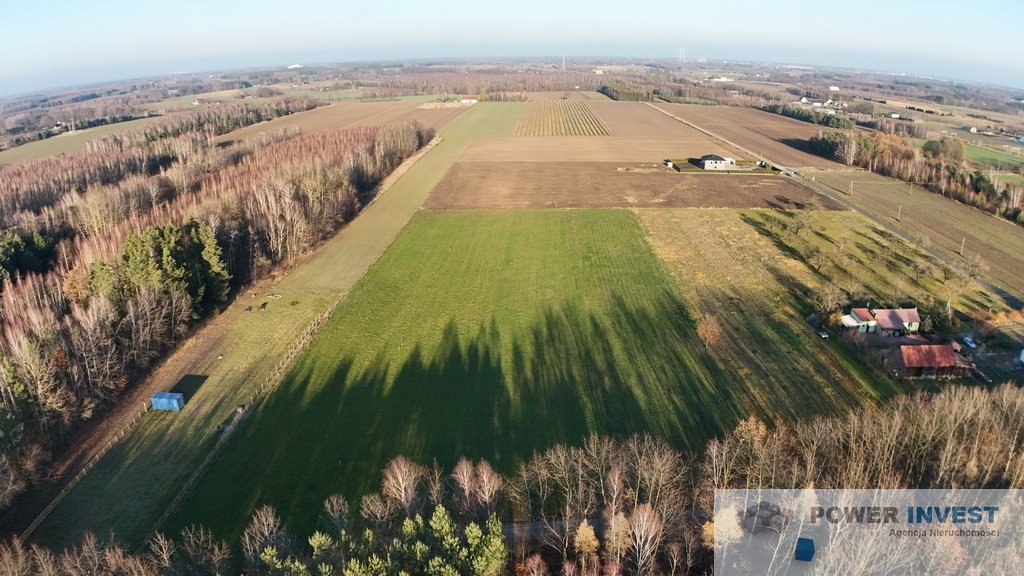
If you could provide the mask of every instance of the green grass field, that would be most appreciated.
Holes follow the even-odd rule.
[[[421,212],[362,280],[267,403],[259,409],[184,506],[175,527],[202,522],[224,536],[238,536],[254,506],[271,502],[300,535],[312,530],[321,500],[339,489],[351,499],[376,488],[380,470],[389,458],[402,454],[424,461],[435,457],[448,467],[460,456],[485,457],[507,473],[522,458],[558,442],[575,442],[589,433],[622,434],[647,431],[695,448],[711,435],[731,427],[740,417],[728,387],[718,386],[718,372],[694,334],[689,313],[681,303],[674,280],[653,254],[634,215],[627,211]]]
[[[257,298],[242,296],[195,337],[170,356],[155,375],[168,390],[185,374],[207,377],[179,415],[149,413],[119,444],[114,447],[60,504],[33,535],[32,541],[60,547],[76,542],[83,532],[112,533],[136,543],[145,538],[178,489],[218,437],[219,428],[283,358],[289,346],[319,314],[333,307],[381,255],[422,204],[431,189],[470,142],[477,136],[511,135],[523,104],[478,104],[441,130],[444,140],[425,155],[380,198],[305,261],[278,282],[265,285]],[[243,307],[263,301],[266,293],[281,293],[280,300],[271,300],[266,313],[244,313]]]
[[[683,297],[672,268],[656,255],[636,214],[623,210],[428,212],[419,214],[357,286],[279,388],[243,428],[172,522],[174,529],[201,522],[223,537],[236,538],[256,506],[271,503],[297,535],[314,530],[320,503],[329,493],[342,492],[355,504],[359,495],[377,489],[380,470],[389,459],[400,454],[449,466],[461,455],[486,458],[506,473],[534,451],[561,442],[575,443],[590,433],[621,435],[650,431],[681,447],[700,450],[709,437],[725,432],[748,414],[779,422],[883,399],[905,390],[824,342],[792,315],[793,294],[774,277],[760,278],[785,299],[786,308],[743,287],[732,293],[747,305],[727,301],[739,323],[726,322],[738,344],[733,355],[706,350],[695,332],[693,309]],[[688,233],[670,222],[672,211],[651,210],[642,215],[645,225]]]
[[[1013,184],[1020,185],[1024,184],[1024,176],[1015,174],[1007,173],[1000,173],[995,175],[994,179],[1002,183],[1007,184]]]
[[[67,133],[43,140],[29,143],[7,150],[0,152],[0,165],[16,162],[35,159],[57,154],[78,152],[85,149],[86,143],[106,135],[122,132],[143,126],[148,123],[155,121],[159,117],[152,117],[101,126],[72,133]]]
[[[993,168],[997,170],[1015,170],[1020,167],[1024,166],[1024,156],[1013,155],[971,145],[967,145],[966,150],[968,160],[979,167],[986,168]]]

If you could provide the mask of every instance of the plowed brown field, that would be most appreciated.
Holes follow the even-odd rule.
[[[669,138],[680,138],[711,143],[708,136],[689,126],[672,118],[641,102],[616,102],[611,100],[603,102],[590,102],[589,106],[603,121],[612,136],[621,137]],[[730,151],[728,155],[735,156],[735,152]]]
[[[424,205],[429,210],[457,209],[462,210],[508,208],[530,209],[537,208],[683,207],[760,208],[801,208],[840,209],[838,205],[785,177],[761,174],[723,174],[681,173],[649,167],[611,163],[577,162],[518,162],[490,164],[471,162],[461,162],[455,164],[435,188]]]
[[[581,136],[548,137],[542,136],[498,137],[478,138],[463,154],[459,161],[486,162],[595,162],[654,163],[669,158],[693,157],[711,153],[737,157],[737,152],[712,142],[707,136],[695,131],[691,136],[681,138]]]

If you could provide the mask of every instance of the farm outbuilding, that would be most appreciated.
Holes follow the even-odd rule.
[[[151,396],[151,405],[154,410],[171,411],[180,411],[183,407],[185,402],[184,395],[180,393],[168,392],[157,392]]]
[[[952,345],[948,344],[936,345],[900,346],[894,369],[896,375],[902,378],[928,378],[932,379],[961,378],[969,376],[974,369],[974,365],[956,353]]]

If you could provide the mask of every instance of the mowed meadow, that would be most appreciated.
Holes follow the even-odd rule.
[[[290,525],[305,532],[314,527],[319,502],[337,490],[354,500],[375,488],[382,465],[398,454],[451,466],[460,455],[488,459],[506,473],[534,451],[561,442],[575,442],[591,433],[618,435],[649,432],[696,449],[710,436],[731,428],[742,415],[740,404],[697,338],[691,317],[667,268],[655,257],[634,214],[627,210],[573,211],[421,212],[352,292],[268,402],[260,408],[185,505],[174,527],[203,522],[223,536],[238,536],[255,505],[272,503]]]

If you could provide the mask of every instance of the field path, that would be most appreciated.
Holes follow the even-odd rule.
[[[117,421],[117,414],[135,412],[152,391],[187,387],[189,394],[185,409],[179,414],[148,413],[123,439],[111,449],[51,513],[32,536],[32,541],[60,548],[77,541],[83,532],[111,533],[136,543],[147,537],[152,526],[218,438],[222,424],[228,421],[237,406],[247,402],[315,318],[337,305],[397,236],[450,166],[477,135],[510,134],[522,105],[512,104],[480,104],[465,112],[441,131],[442,141],[416,162],[350,224],[282,278],[263,282],[241,294],[224,312],[209,321],[173,353],[112,412],[111,422]],[[120,426],[98,427],[102,432],[91,440],[97,448],[105,444]],[[246,307],[267,302],[266,311],[246,312]],[[78,469],[66,465],[63,478],[70,478]],[[53,495],[60,488],[42,487]],[[72,464],[85,465],[84,457]]]

